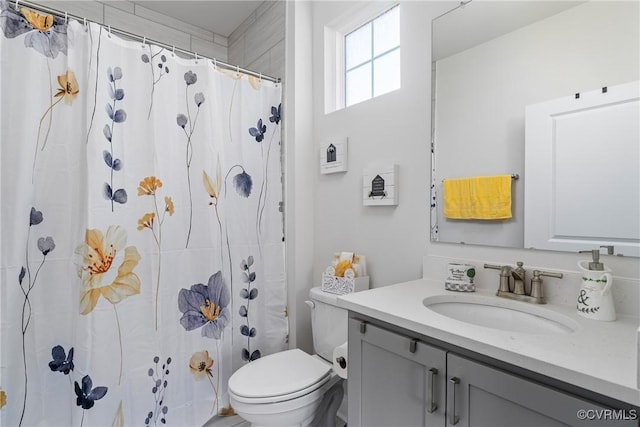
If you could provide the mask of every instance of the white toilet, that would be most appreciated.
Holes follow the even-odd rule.
[[[336,414],[343,400],[343,379],[334,372],[332,362],[334,348],[347,342],[347,311],[337,307],[336,303],[338,295],[326,293],[318,287],[310,289],[310,301],[306,301],[312,309],[312,329],[315,354],[311,356],[299,349],[288,350],[263,357],[242,367],[231,376],[228,385],[231,405],[237,414],[251,423],[253,427],[272,426],[282,427],[297,426],[315,426],[331,427],[335,425]]]

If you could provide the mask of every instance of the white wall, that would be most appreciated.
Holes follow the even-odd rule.
[[[431,61],[430,54],[430,20],[450,7],[439,2],[410,2],[402,3],[400,12],[401,28],[401,89],[353,106],[328,114],[324,114],[324,26],[358,4],[351,2],[313,2],[313,142],[315,161],[313,167],[308,173],[317,176],[318,182],[315,201],[314,283],[319,284],[321,273],[330,264],[334,251],[353,251],[366,255],[372,288],[421,277],[421,259],[428,241],[429,227],[428,207],[429,153],[428,143],[430,129],[429,118]],[[395,206],[368,207],[362,204],[362,169],[378,163],[394,163],[399,165],[399,204]],[[348,137],[349,164],[347,173],[319,175],[319,150],[324,141],[334,137]]]
[[[227,47],[228,41],[226,37],[156,12],[127,0],[98,1],[94,0],[75,1],[57,0],[42,0],[33,2],[50,8],[74,15],[153,40],[190,51],[206,57],[215,58],[227,62]]]
[[[283,111],[285,166],[285,223],[288,311],[290,328],[289,339],[290,347],[297,347],[309,352],[312,351],[310,312],[304,301],[308,299],[309,290],[313,283],[314,223],[316,212],[314,207],[316,182],[316,175],[310,172],[315,164],[313,153],[311,86],[312,82],[311,55],[311,22],[312,4],[308,2],[295,2],[291,1],[286,3],[286,63]]]
[[[354,4],[342,2],[313,2],[313,141],[296,141],[297,145],[313,150],[314,161],[305,176],[306,191],[315,197],[315,217],[310,235],[316,234],[313,245],[313,274],[304,281],[290,284],[303,292],[313,284],[319,285],[321,274],[336,250],[352,250],[366,254],[373,288],[422,277],[422,258],[482,260],[486,262],[512,264],[521,260],[528,266],[575,271],[577,259],[585,259],[584,254],[563,253],[429,242],[429,193],[430,159],[428,145],[430,129],[431,65],[430,55],[432,18],[455,6],[458,2],[401,1],[402,86],[400,90],[325,116],[323,98],[324,91],[323,42],[324,26]],[[363,207],[361,200],[362,170],[369,164],[382,161],[398,163],[400,167],[399,191],[400,198],[398,207]],[[346,174],[319,175],[317,158],[319,146],[327,137],[344,136],[349,137],[349,170]],[[604,258],[604,262],[612,264],[615,275],[637,280],[640,275],[640,260],[636,258]],[[580,284],[560,281],[549,281],[548,286],[576,286]],[[441,277],[444,271],[425,271],[424,276]],[[430,267],[438,264],[426,262],[426,266],[435,270],[442,267]],[[637,305],[637,293],[631,303]],[[288,181],[298,178],[289,176]]]
[[[439,209],[439,238],[443,242],[487,243],[504,246],[524,247],[524,189],[527,178],[524,167],[525,123],[524,106],[636,80],[639,76],[640,54],[638,27],[639,3],[591,1],[580,5],[548,18],[441,60],[437,64],[436,123],[436,161],[438,193],[438,205],[442,206],[441,178],[518,173],[522,179],[513,182],[513,218],[505,221],[462,221],[445,219]],[[454,13],[474,12],[472,7]]]

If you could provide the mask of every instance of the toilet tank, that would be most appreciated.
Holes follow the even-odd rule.
[[[334,348],[346,342],[348,333],[348,314],[347,310],[337,307],[337,299],[339,295],[322,291],[320,287],[315,287],[310,290],[311,308],[311,318],[314,352],[326,360],[332,362]]]

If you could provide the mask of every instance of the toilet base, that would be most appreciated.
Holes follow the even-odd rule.
[[[334,427],[338,408],[341,404],[344,391],[341,378],[334,374],[329,381],[320,388],[309,395],[287,401],[267,404],[249,404],[236,401],[231,395],[231,404],[237,414],[250,423],[252,427]]]

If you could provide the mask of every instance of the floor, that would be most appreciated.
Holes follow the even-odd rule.
[[[210,420],[202,427],[250,427],[250,423],[246,421],[239,416],[235,415],[230,417],[217,417]]]
[[[239,416],[236,416],[229,417],[218,417],[207,422],[203,427],[250,427],[250,423],[246,421]],[[345,427],[348,425],[338,418],[336,421],[336,427]]]

